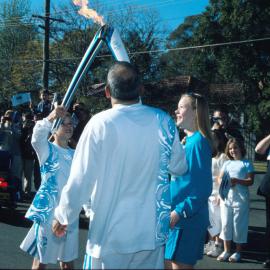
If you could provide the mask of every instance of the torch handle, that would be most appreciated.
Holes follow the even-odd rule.
[[[130,62],[129,58],[123,43],[120,37],[118,32],[114,29],[104,24],[98,31],[95,35],[79,65],[74,76],[73,77],[71,82],[64,97],[61,105],[65,107],[65,108],[69,108],[73,97],[80,82],[88,70],[94,59],[101,47],[102,43],[106,43],[115,59],[119,61],[125,61]],[[52,134],[56,131],[60,125],[63,120],[59,118],[54,121],[52,129]]]
[[[130,60],[128,54],[122,41],[118,31],[116,29],[109,27],[108,26],[107,34],[104,38],[106,43],[114,58],[118,61],[123,61],[130,62]]]
[[[100,31],[95,35],[95,36],[93,40],[89,46],[75,73],[64,97],[61,105],[68,109],[71,103],[73,97],[78,87],[80,82],[94,60],[97,54],[100,49],[103,42]],[[52,128],[52,133],[54,133],[59,127],[62,121],[62,119],[61,118],[57,118],[54,122]]]

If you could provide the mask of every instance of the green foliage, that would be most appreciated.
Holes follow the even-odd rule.
[[[145,81],[157,78],[158,58],[156,54],[146,53],[149,51],[159,49],[161,31],[159,27],[158,17],[155,11],[151,10],[139,13],[127,6],[124,8],[117,9],[106,14],[106,9],[103,13],[109,22],[108,24],[114,27],[118,30],[127,50],[130,54],[131,61],[138,67]],[[50,50],[51,58],[56,60],[51,62],[50,87],[51,91],[56,91],[64,94],[83,56],[95,34],[99,28],[90,21],[82,17],[75,12],[65,14],[64,20],[70,23],[67,27],[66,23],[57,27],[61,34],[54,32],[52,37],[54,41],[52,42]],[[105,82],[108,69],[114,61],[105,45],[95,59],[88,72],[81,82],[76,95],[80,100],[82,96],[87,96],[90,86],[96,83]],[[106,109],[108,102],[106,99],[96,99],[92,96],[83,102],[87,103],[90,102],[96,108],[91,108],[92,111],[98,111],[102,106]],[[73,8],[69,6],[62,9],[69,9]]]
[[[246,127],[259,132],[265,124],[268,116],[266,112],[270,105],[269,96],[266,99],[265,91],[269,91],[269,76],[270,40],[255,42],[249,42],[238,44],[231,44],[220,46],[214,45],[201,48],[186,50],[180,50],[169,52],[162,56],[162,61],[165,76],[171,75],[182,75],[189,74],[209,83],[243,83],[245,91],[245,103]],[[266,0],[257,1],[251,0],[226,0],[222,1],[218,0],[211,0],[205,12],[197,16],[188,18],[169,36],[167,48],[180,48],[188,46],[204,45],[226,43],[249,40],[264,38],[270,36],[270,2]],[[261,82],[262,88],[258,87]]]
[[[25,17],[29,12],[29,1],[19,0],[14,0],[10,1],[5,1],[1,6],[2,13],[0,15],[0,74],[1,78],[0,87],[0,103],[8,101],[12,95],[20,91],[29,91],[36,89],[38,84],[40,75],[37,68],[38,64],[34,62],[30,62],[24,61],[33,57],[31,56],[40,54],[41,48],[41,44],[35,40],[37,33],[36,29],[29,19]]]
[[[31,15],[29,12],[29,0],[7,0],[0,4],[2,12],[0,15],[0,56],[2,60],[0,62],[0,74],[2,79],[0,83],[0,103],[4,101],[9,101],[12,95],[20,91],[33,91],[37,92],[42,87],[43,41],[44,29],[38,33],[37,28],[31,20]],[[99,27],[77,13],[78,8],[70,2],[68,5],[62,5],[62,10],[67,10],[70,12],[59,12],[59,9],[52,12],[58,14],[58,19],[63,19],[66,23],[60,23],[51,21],[50,28],[50,61],[49,88],[51,92],[57,92],[64,95],[85,52]],[[159,49],[161,31],[159,27],[159,18],[156,12],[152,10],[140,12],[140,13],[127,6],[117,9],[108,11],[103,7],[102,13],[109,23],[109,25],[116,27],[120,34],[127,49],[131,54],[132,62],[136,64],[142,73],[145,80],[152,80],[152,76],[157,77],[157,69],[158,57],[149,53],[140,53],[147,51]],[[107,48],[104,46],[99,54],[95,59],[90,69],[81,82],[75,96],[80,99],[88,94],[91,85],[105,81],[108,68],[114,61]],[[92,97],[83,98],[85,103],[92,103],[91,111],[96,112],[102,108],[108,107],[108,100],[102,98],[91,96]],[[90,6],[98,10],[101,6],[100,3],[92,1]]]

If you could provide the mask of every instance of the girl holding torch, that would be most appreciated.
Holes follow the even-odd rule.
[[[68,143],[73,133],[73,129],[71,115],[67,113],[63,106],[59,106],[52,111],[47,118],[37,121],[33,131],[32,144],[37,154],[40,165],[42,181],[41,185],[31,205],[26,214],[26,217],[34,222],[30,230],[21,245],[21,249],[25,251],[34,257],[32,269],[45,269],[47,264],[60,262],[61,269],[69,269],[73,268],[73,262],[78,256],[78,219],[70,225],[64,233],[65,237],[61,238],[57,238],[53,233],[51,229],[53,222],[54,210],[58,203],[61,193],[63,187],[66,183],[70,172],[71,163],[73,158],[74,150],[69,147]],[[52,143],[48,141],[48,136],[52,127],[52,123],[57,118],[61,118],[62,122],[58,129],[53,136],[54,142]]]

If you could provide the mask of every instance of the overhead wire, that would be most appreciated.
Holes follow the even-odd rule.
[[[227,46],[231,45],[244,44],[256,42],[265,41],[270,40],[270,37],[263,37],[265,38],[249,39],[237,41],[234,41],[218,43],[208,44],[190,46],[164,49],[138,51],[127,53],[131,56],[143,54],[158,53],[165,53],[175,51],[187,50],[194,49],[199,49],[213,47]],[[81,57],[72,57],[68,58],[60,58],[50,59],[51,62],[64,61],[76,61],[81,59]],[[13,60],[11,61],[17,63],[34,62],[43,62],[43,59],[27,59],[25,60]],[[105,54],[103,55],[97,56],[97,58],[101,58],[110,57],[112,56],[109,54]],[[0,62],[7,62],[10,60],[0,60]]]

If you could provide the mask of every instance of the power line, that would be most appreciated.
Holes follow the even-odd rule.
[[[250,43],[263,41],[270,40],[270,37],[266,37],[264,38],[250,39],[239,41],[235,41],[219,43],[208,44],[191,46],[184,47],[180,47],[165,49],[152,50],[138,51],[127,53],[131,56],[142,54],[157,53],[186,50],[195,49],[199,49],[212,47],[216,47],[233,45]],[[67,61],[76,61],[81,59],[81,57],[73,57],[69,58],[60,58],[50,59],[50,62]],[[43,60],[41,59],[28,59],[24,60],[13,60],[12,62],[17,63],[38,62],[43,62]],[[109,54],[105,54],[103,55],[97,56],[97,58],[101,58],[110,57],[112,56]],[[11,62],[5,60],[0,60],[0,62]]]
[[[176,51],[193,49],[199,49],[203,48],[212,47],[224,46],[240,44],[256,42],[268,40],[270,40],[270,36],[265,38],[251,39],[239,41],[235,41],[219,43],[210,44],[200,45],[191,46],[183,47],[172,48],[168,49],[164,49],[148,51],[142,51],[131,53],[132,54],[136,54],[155,53],[163,52]]]

